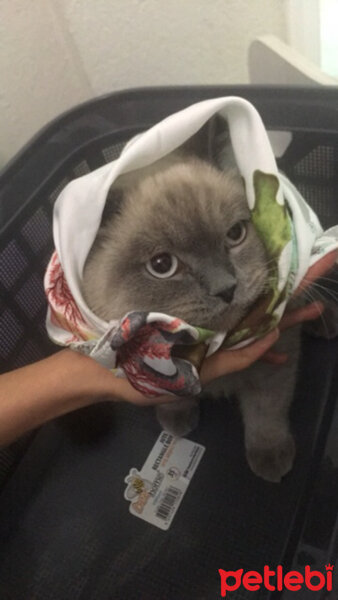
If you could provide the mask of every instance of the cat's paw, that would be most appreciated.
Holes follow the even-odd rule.
[[[176,437],[183,437],[198,427],[199,417],[199,406],[195,401],[188,406],[184,406],[184,400],[182,400],[182,406],[179,406],[180,402],[171,404],[160,405],[156,407],[156,412],[158,420],[162,427],[162,428]]]
[[[264,445],[256,445],[247,448],[246,454],[249,465],[252,471],[258,476],[270,482],[279,483],[284,475],[286,475],[292,468],[296,451],[294,440],[290,433],[281,440],[279,440],[275,443],[267,446],[265,442]]]

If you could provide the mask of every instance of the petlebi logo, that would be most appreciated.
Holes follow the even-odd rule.
[[[256,591],[261,589],[262,587],[269,591],[281,591],[285,590],[294,591],[298,591],[304,588],[313,591],[318,591],[325,589],[332,592],[332,574],[334,566],[330,564],[325,566],[325,573],[317,570],[311,570],[310,566],[305,566],[304,573],[294,570],[285,572],[281,565],[277,566],[276,570],[272,570],[268,565],[264,566],[263,573],[256,571],[250,571],[244,572],[244,569],[239,569],[235,571],[227,571],[219,568],[219,572],[221,579],[221,597],[226,597],[228,593],[238,590],[241,586],[249,591]]]

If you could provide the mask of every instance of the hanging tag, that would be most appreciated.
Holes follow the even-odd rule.
[[[160,435],[141,470],[132,468],[124,481],[128,484],[123,497],[130,501],[129,509],[132,514],[164,530],[169,528],[205,450],[204,446],[183,438],[177,438],[164,431]]]

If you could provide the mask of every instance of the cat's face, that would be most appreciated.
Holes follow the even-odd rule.
[[[106,224],[98,242],[94,246],[85,267],[83,287],[85,299],[95,313],[106,320],[121,318],[127,311],[136,310],[162,312],[183,319],[193,325],[218,330],[231,329],[245,314],[262,292],[267,278],[267,262],[264,248],[252,225],[242,182],[235,173],[223,174],[203,161],[194,160],[172,166],[146,178],[125,194],[119,214]]]

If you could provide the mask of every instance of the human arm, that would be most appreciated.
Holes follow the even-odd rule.
[[[7,445],[27,431],[31,430],[52,419],[86,406],[105,399],[125,401],[140,405],[155,404],[177,400],[176,396],[146,397],[132,387],[128,380],[116,377],[107,369],[103,367],[91,358],[71,350],[65,349],[45,359],[0,376],[0,446]],[[279,333],[276,331],[265,338],[245,349],[228,353],[226,363],[207,359],[201,373],[202,382],[205,383],[218,375],[219,369],[224,373],[247,366],[259,358],[277,339]]]
[[[33,429],[54,418],[105,399],[125,401],[140,405],[166,403],[177,400],[176,396],[146,397],[131,386],[127,379],[115,377],[109,370],[103,367],[91,358],[71,350],[65,349],[45,359],[0,376],[0,446],[7,445],[26,432]],[[204,361],[200,375],[202,384],[206,384],[213,379],[237,370],[244,369],[261,357],[278,339],[279,331],[274,329],[270,334],[245,348],[231,351],[220,351]]]
[[[122,400],[141,405],[164,403],[177,400],[176,396],[146,397],[132,387],[128,380],[116,377],[107,369],[101,366],[92,359],[67,348],[50,357],[33,364],[0,376],[0,445],[6,445],[24,433],[52,419],[80,408],[107,398],[114,400]],[[307,320],[317,318],[323,308],[322,303],[314,303],[286,314],[283,318],[278,329],[247,347],[236,350],[221,350],[205,360],[202,366],[200,377],[203,385],[214,379],[245,368],[265,355],[273,363],[283,362],[286,358],[269,350],[278,339],[279,331]],[[308,279],[314,279],[320,276],[334,264],[337,254],[330,254],[315,265],[315,273],[309,270]]]

